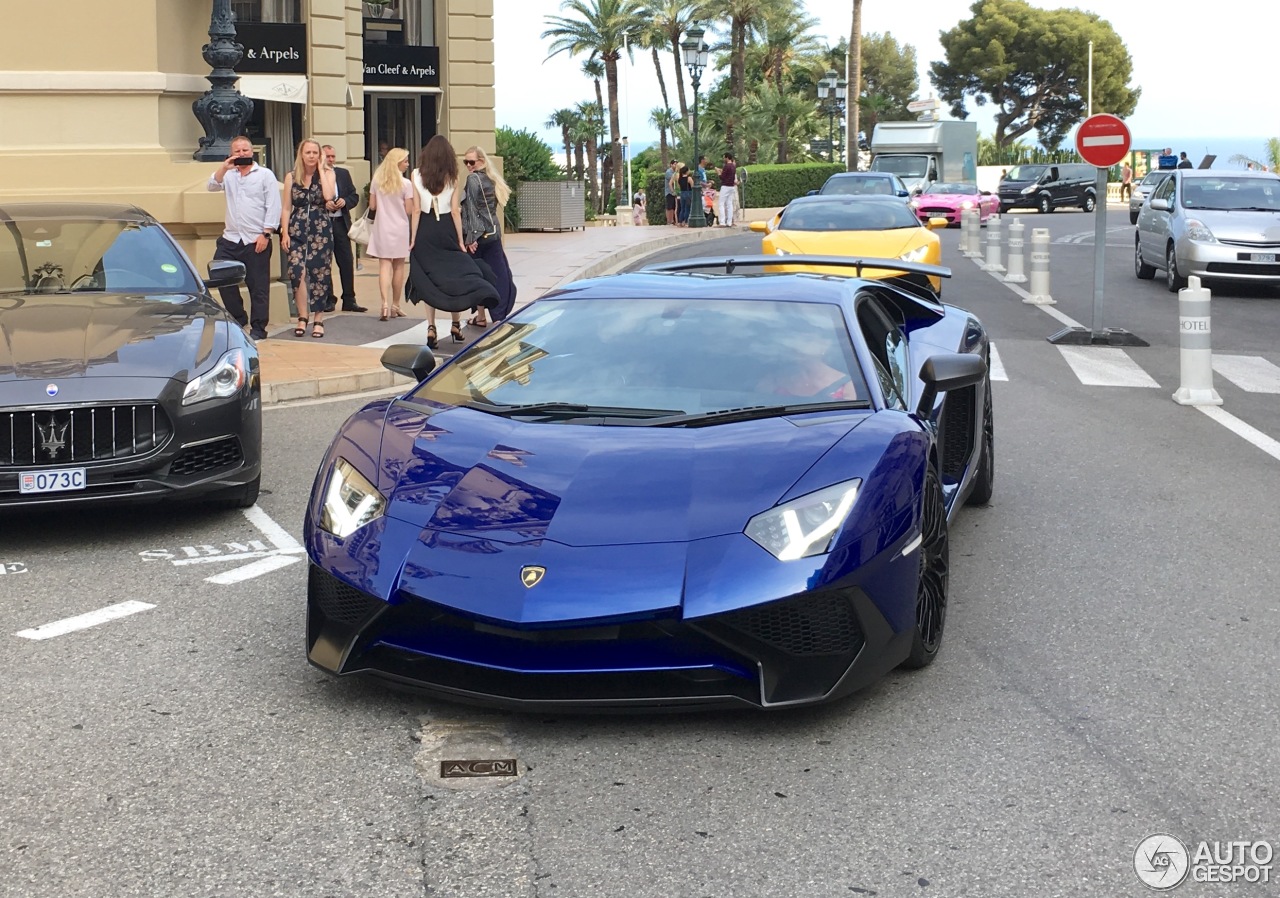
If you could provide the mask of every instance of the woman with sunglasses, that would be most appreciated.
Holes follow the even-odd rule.
[[[462,207],[463,239],[466,250],[486,263],[494,272],[500,302],[491,312],[494,321],[503,320],[514,308],[516,289],[502,242],[501,226],[503,209],[510,197],[511,190],[500,173],[490,169],[487,154],[479,146],[471,146],[464,155],[463,163],[469,170],[465,183]],[[468,324],[479,327],[487,327],[488,322],[483,308],[477,308]]]

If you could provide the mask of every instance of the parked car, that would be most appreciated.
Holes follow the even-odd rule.
[[[1132,185],[1129,200],[1129,215],[1131,224],[1136,224],[1142,206],[1145,200],[1166,177],[1171,173],[1171,169],[1155,169],[1146,173],[1140,181]]]
[[[1159,185],[1140,211],[1135,238],[1135,275],[1141,279],[1153,278],[1157,269],[1164,269],[1168,290],[1175,292],[1185,286],[1189,274],[1205,278],[1280,284],[1280,175],[1261,172],[1231,172],[1187,169],[1174,171]]]
[[[159,221],[135,207],[70,203],[0,205],[0,475],[0,509],[196,498],[239,506],[252,506],[258,496],[261,464],[261,411],[258,355],[254,344],[210,295],[210,288],[242,282],[245,266],[237,262],[212,261],[205,281]]]
[[[362,674],[456,700],[519,708],[786,707],[828,701],[863,687],[897,666],[927,666],[940,650],[948,609],[948,528],[963,504],[988,502],[995,482],[987,334],[973,314],[922,298],[887,282],[847,276],[757,273],[772,257],[687,260],[645,271],[578,282],[530,303],[441,365],[420,345],[389,346],[382,363],[421,381],[402,396],[366,404],[342,426],[322,460],[305,516],[304,540],[309,562],[306,650],[310,663],[334,675]]]
[[[1002,180],[999,187],[1000,210],[1002,214],[1016,208],[1034,208],[1044,214],[1065,206],[1077,206],[1090,213],[1096,208],[1096,168],[1092,165],[1076,163],[1056,163],[1052,164],[1024,164],[1013,167]]]
[[[910,204],[922,222],[927,222],[932,218],[944,218],[948,225],[960,226],[961,214],[968,209],[978,209],[980,225],[1000,211],[1000,202],[997,196],[988,191],[981,191],[974,182],[937,182],[930,185],[920,194],[910,200]]]
[[[911,195],[905,184],[898,175],[886,172],[857,171],[837,173],[829,177],[819,191],[811,191],[806,195],[883,195],[907,198]]]
[[[763,234],[761,252],[767,255],[852,256],[941,265],[940,239],[932,230],[946,228],[946,220],[939,217],[922,224],[914,210],[894,197],[830,195],[795,199],[767,222],[751,222],[750,229]],[[863,275],[870,277],[901,277],[928,287],[936,295],[942,290],[939,276],[927,276],[891,268],[864,268]],[[832,269],[789,263],[770,267],[775,271],[810,271],[830,274]]]

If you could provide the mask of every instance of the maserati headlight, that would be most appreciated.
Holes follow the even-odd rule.
[[[339,458],[333,468],[327,484],[320,522],[322,528],[337,537],[345,538],[382,515],[387,504],[376,488],[352,465],[343,458]]]
[[[922,245],[899,255],[899,258],[904,261],[913,262],[923,262],[928,254],[928,245]]]
[[[234,349],[227,352],[210,371],[192,379],[185,388],[182,402],[184,406],[215,398],[224,398],[232,396],[243,389],[248,380],[248,370],[245,352],[241,349]]]
[[[1209,228],[1201,221],[1190,217],[1186,222],[1186,236],[1190,239],[1199,242],[1216,243],[1216,239]]]
[[[862,481],[855,479],[831,486],[775,507],[752,518],[745,529],[745,534],[764,549],[783,561],[799,559],[827,552],[837,532],[847,517],[855,501]]]

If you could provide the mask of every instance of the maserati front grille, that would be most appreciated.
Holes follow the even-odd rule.
[[[149,455],[164,446],[172,435],[172,426],[165,412],[155,403],[91,406],[0,412],[0,466],[52,466],[99,461],[116,461]]]

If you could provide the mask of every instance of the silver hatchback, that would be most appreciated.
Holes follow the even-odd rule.
[[[1171,169],[1156,169],[1146,173],[1141,180],[1132,185],[1129,198],[1129,209],[1130,223],[1135,224],[1144,201],[1171,172]]]
[[[1143,205],[1138,217],[1135,241],[1135,275],[1141,279],[1153,278],[1157,269],[1163,269],[1170,292],[1185,287],[1187,276],[1280,284],[1280,177],[1273,173],[1251,172],[1224,173],[1212,170],[1177,170],[1170,174]]]

